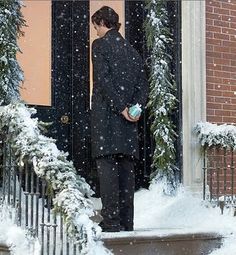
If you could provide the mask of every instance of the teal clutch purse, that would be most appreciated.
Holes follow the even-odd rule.
[[[142,111],[141,106],[141,105],[137,103],[137,104],[130,107],[129,107],[128,111],[129,115],[133,118],[135,118],[140,115]]]

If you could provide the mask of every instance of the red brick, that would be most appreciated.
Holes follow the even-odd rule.
[[[213,22],[214,26],[225,27],[229,27],[229,22],[217,20],[214,20],[214,24]]]
[[[232,123],[236,123],[236,118],[234,117],[223,117],[223,122],[226,123],[230,123],[228,124]]]
[[[235,54],[236,57],[236,49],[235,47],[231,47],[230,49],[230,53],[231,53]],[[236,45],[236,42],[235,43]]]
[[[213,90],[215,88],[215,84],[213,83],[208,83],[207,81],[206,86],[206,88],[209,90]]]
[[[217,103],[213,103],[207,102],[207,109],[223,109],[222,104]]]
[[[230,36],[226,34],[214,33],[214,38],[224,40],[229,40],[230,38]]]
[[[209,116],[210,115],[214,116],[215,114],[215,110],[211,109],[207,109],[207,115]]]
[[[213,20],[211,19],[206,18],[206,25],[213,25]]]
[[[236,74],[235,73],[231,73],[231,77],[230,78],[234,80],[236,79]]]
[[[222,28],[222,33],[226,34],[230,34],[235,35],[236,31],[235,29],[227,28]]]
[[[218,70],[214,71],[214,76],[224,78],[230,78],[231,76],[230,72],[228,72],[216,71]]]
[[[223,109],[226,110],[236,110],[236,105],[230,104],[223,104]]]
[[[211,96],[207,96],[207,102],[215,102],[215,97]]]
[[[230,22],[230,28],[235,29],[236,29],[236,23]]]
[[[222,44],[220,39],[211,38],[213,39],[209,38],[206,38],[207,45],[208,44],[209,44],[221,46],[221,44]]]
[[[213,7],[206,5],[206,12],[208,13],[212,13],[214,9],[213,8]],[[216,13],[218,13],[217,11]]]
[[[236,10],[236,5],[231,3],[222,3],[222,6],[221,7],[225,9],[234,10]]]
[[[231,23],[234,22],[235,24],[236,20],[236,16],[234,16],[222,15],[221,17],[222,21],[227,21]]]
[[[221,58],[223,53],[217,52],[209,52],[207,51],[206,53],[207,57],[220,58]],[[228,54],[230,54],[229,52]]]
[[[230,41],[235,41],[236,43],[236,36],[234,35],[230,35]],[[235,32],[236,34],[236,29]]]
[[[216,7],[221,7],[221,3],[220,3],[217,1],[212,0],[208,0],[207,2],[206,0],[206,5]]]
[[[222,44],[223,46],[230,47],[236,47],[236,43],[234,42],[227,41],[223,41]]]
[[[230,65],[230,60],[221,58],[214,58],[213,63],[217,65]]]
[[[223,79],[222,82],[224,84],[232,85],[236,85],[236,79],[230,79],[232,78],[228,79]]]
[[[206,77],[207,82],[213,83],[222,84],[222,78],[218,77]]]
[[[221,65],[211,64],[207,63],[206,68],[209,70],[222,70],[222,66]]]
[[[230,63],[232,66],[236,66],[236,60],[231,60]]]
[[[231,115],[230,111],[220,110],[215,110],[215,115],[218,116],[222,116],[222,117],[226,116],[230,116]]]
[[[235,17],[236,15],[236,11],[234,10],[228,10],[230,11],[230,15]]]
[[[219,14],[213,13],[207,13],[206,16],[207,20],[208,19],[214,20],[212,19],[217,20],[221,21],[221,17],[223,17]]]
[[[214,7],[214,13],[226,15],[229,15],[230,14],[230,10],[221,8],[218,8]],[[210,6],[206,6],[209,7],[210,9]]]
[[[207,116],[207,120],[208,122],[217,123],[222,123],[223,122],[223,118],[222,117],[214,116]]]
[[[206,56],[206,63],[208,64],[212,64],[213,62],[213,58],[208,56]],[[213,47],[213,46],[212,45],[212,47]]]
[[[234,92],[230,91],[224,91],[222,94],[223,96],[228,97],[235,97]]]
[[[232,117],[236,117],[236,111],[231,111],[231,115]]]
[[[206,46],[206,50],[209,51],[213,51],[213,45],[211,45],[207,44]]]
[[[214,37],[214,33],[212,32],[206,32],[206,37],[209,38],[213,38]]]
[[[207,69],[206,71],[206,75],[209,76],[214,76],[214,71],[212,70]]]
[[[232,101],[228,98],[224,97],[215,97],[215,101],[216,103],[220,103],[225,104],[225,103],[229,103]]]
[[[223,57],[224,58],[228,59],[232,59],[232,60],[236,59],[236,54],[226,53],[222,53]]]
[[[207,88],[207,95],[216,96],[222,96],[222,91],[216,90],[217,89],[212,90],[208,90]]]
[[[236,72],[236,67],[228,66],[222,66],[222,71],[232,72]]]
[[[209,31],[221,33],[221,29],[222,31],[221,27],[216,27],[212,25],[213,26],[209,25],[206,25],[206,31]]]
[[[217,52],[230,52],[230,48],[229,47],[219,46],[214,46],[214,51]]]
[[[230,85],[215,85],[215,89],[218,90],[224,91],[228,91],[232,88],[231,87]]]

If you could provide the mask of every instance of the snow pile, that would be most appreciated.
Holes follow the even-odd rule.
[[[5,245],[8,246],[11,252],[11,255],[40,255],[40,245],[38,240],[33,238],[29,236],[27,232],[19,227],[14,223],[15,216],[15,212],[14,209],[9,208],[6,206],[1,206],[0,211],[0,243]]]
[[[225,238],[224,244],[222,248],[213,252],[212,255],[220,255],[224,254],[231,255],[235,255],[236,245],[236,219],[233,215],[233,209],[224,209],[224,215],[221,215],[220,209],[219,207],[213,208],[205,202],[203,202],[201,196],[193,195],[190,191],[186,191],[182,186],[178,190],[176,196],[167,196],[163,193],[164,185],[159,184],[157,185],[151,185],[149,190],[144,189],[139,191],[135,194],[135,230],[150,229],[155,230],[155,234],[164,236],[171,234],[198,233],[216,233],[229,238]]]

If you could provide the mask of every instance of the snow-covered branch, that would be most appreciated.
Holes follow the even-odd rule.
[[[198,137],[201,146],[206,147],[210,147],[214,146],[218,147],[236,149],[236,126],[227,124],[218,125],[207,122],[203,123],[204,122],[199,122],[194,129]]]
[[[149,0],[147,4],[148,13],[145,25],[147,44],[150,51],[150,57],[151,61],[150,70],[150,92],[148,106],[152,123],[151,128],[155,142],[155,149],[153,157],[153,164],[152,164],[154,171],[152,177],[153,181],[165,180],[172,190],[176,188],[175,171],[177,169],[175,159],[175,148],[174,144],[177,136],[172,118],[173,113],[176,107],[177,100],[175,95],[176,89],[175,79],[170,67],[172,59],[171,54],[173,42],[168,15],[166,7],[166,1],[162,0],[157,1]]]

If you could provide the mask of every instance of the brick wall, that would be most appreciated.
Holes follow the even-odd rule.
[[[207,112],[207,121],[220,124],[225,123],[236,123],[236,0],[231,0],[231,2],[227,0],[206,0],[206,66]],[[229,195],[232,193],[236,194],[236,174],[234,168],[236,157],[235,155],[233,164],[229,151],[227,155],[226,165],[224,162],[223,152],[213,150],[208,152],[208,166],[207,181],[213,196],[219,196],[225,193]]]
[[[206,0],[206,58],[207,68],[206,72],[207,100],[207,121],[217,123],[236,123],[236,0],[231,0],[231,2],[227,0]]]

